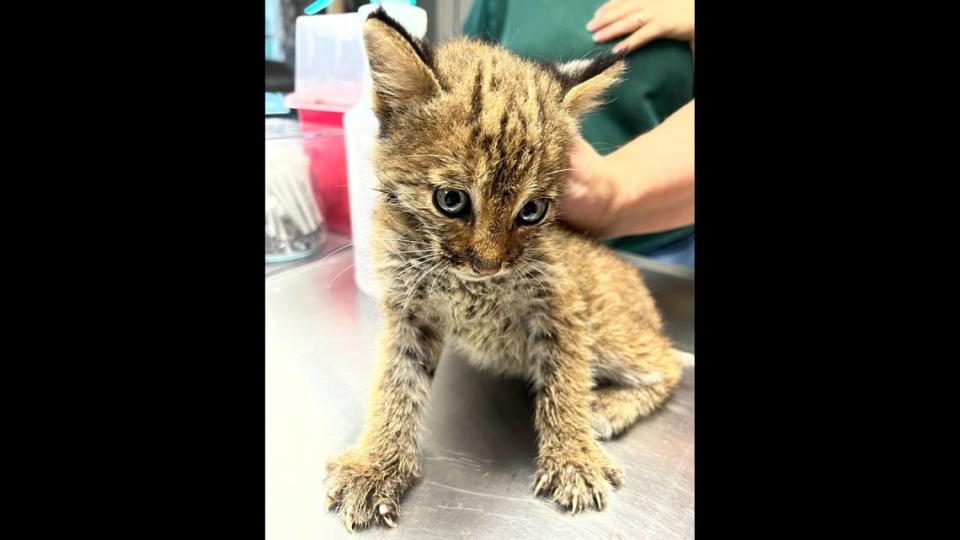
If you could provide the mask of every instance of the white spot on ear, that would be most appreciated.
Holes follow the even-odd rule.
[[[595,62],[601,61],[600,57],[592,59],[584,59],[571,61],[557,67],[558,70],[578,83],[567,90],[563,100],[564,107],[576,117],[600,105],[600,97],[609,87],[617,82],[625,67],[624,61],[620,60],[609,65],[599,72],[583,80],[587,70],[591,68]]]
[[[577,74],[583,71],[590,65],[592,61],[588,59],[580,59],[560,64],[555,64],[558,71],[564,74],[572,76]]]

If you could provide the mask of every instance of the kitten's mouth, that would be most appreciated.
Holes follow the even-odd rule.
[[[502,276],[508,272],[507,268],[502,268],[498,271],[496,273],[484,276],[477,274],[471,271],[462,271],[452,268],[449,270],[465,281],[483,281]]]

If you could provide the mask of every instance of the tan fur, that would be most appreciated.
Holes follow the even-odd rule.
[[[637,271],[602,245],[564,229],[557,220],[556,202],[568,179],[570,146],[577,129],[577,115],[596,103],[603,90],[623,71],[622,62],[586,70],[587,62],[550,69],[521,59],[501,48],[465,39],[447,43],[434,55],[378,19],[365,22],[365,37],[378,87],[401,78],[406,88],[427,89],[407,96],[381,91],[381,137],[374,158],[383,198],[375,213],[376,267],[385,289],[382,309],[385,319],[377,377],[365,432],[356,446],[328,464],[331,486],[328,502],[350,529],[379,521],[395,526],[401,495],[420,473],[417,436],[431,381],[445,344],[465,350],[472,363],[482,369],[529,379],[535,386],[539,457],[533,489],[572,511],[605,505],[610,485],[621,486],[624,473],[599,446],[596,439],[615,436],[662,403],[681,379],[681,366],[662,330],[661,318]],[[442,214],[433,203],[436,188],[457,188],[469,193],[472,206],[469,216],[455,218]],[[537,225],[519,225],[517,213],[533,197],[551,201],[546,217]],[[496,276],[480,279],[472,269],[489,265],[504,268]],[[430,90],[433,80],[442,90]]]
[[[566,93],[563,100],[563,106],[572,116],[578,116],[600,104],[600,98],[606,89],[617,82],[622,74],[624,67],[623,63],[618,63],[594,77],[575,87]],[[586,68],[581,61],[573,61],[558,67],[559,71],[576,77],[581,69]]]

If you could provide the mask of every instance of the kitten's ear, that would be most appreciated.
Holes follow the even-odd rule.
[[[373,81],[374,99],[374,110],[378,117],[383,121],[396,111],[412,103],[426,101],[440,93],[441,87],[433,69],[433,60],[432,53],[426,43],[413,37],[397,22],[386,14],[381,8],[370,14],[363,26],[363,36]]]
[[[578,117],[597,106],[601,103],[600,97],[609,87],[618,82],[626,67],[621,54],[612,54],[608,53],[591,59],[577,60],[554,66],[564,87],[563,105],[574,117]]]

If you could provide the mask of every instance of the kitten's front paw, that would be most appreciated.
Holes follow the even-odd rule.
[[[399,498],[410,482],[412,475],[401,473],[396,465],[382,465],[360,453],[349,452],[327,463],[327,469],[330,487],[326,500],[328,509],[337,510],[347,529],[351,531],[379,522],[395,527],[398,518]]]
[[[600,449],[585,454],[581,452],[554,455],[540,460],[542,464],[535,477],[534,494],[543,494],[550,497],[563,508],[575,513],[586,508],[595,507],[601,511],[609,495],[608,483],[619,489],[623,484],[624,478],[622,467],[613,463]]]

